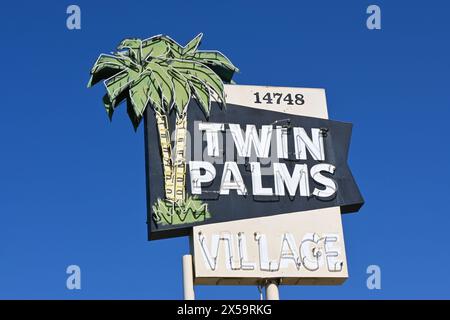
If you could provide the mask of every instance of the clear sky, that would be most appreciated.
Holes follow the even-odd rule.
[[[1,2],[0,25],[2,40],[2,93],[0,124],[0,298],[139,298],[182,298],[181,257],[188,252],[188,238],[181,238],[152,242],[147,242],[143,126],[135,133],[123,107],[116,113],[112,124],[108,120],[101,102],[103,87],[86,88],[90,68],[100,53],[113,51],[119,42],[126,37],[147,37],[164,32],[183,44],[203,31],[202,49],[220,49],[241,69],[235,80],[241,84],[317,87],[326,88],[330,118],[354,123],[349,163],[366,202],[360,213],[343,216],[350,279],[341,287],[281,287],[280,294],[284,299],[345,298],[450,298],[449,206],[450,156],[448,124],[450,113],[450,85],[449,2],[429,1],[420,5],[415,1],[239,1],[74,1],[81,9],[81,30],[67,30],[66,23],[68,1],[17,1]],[[257,287],[198,287],[197,298],[258,298]],[[73,292],[66,289],[66,267],[72,264],[80,265],[82,273],[82,290]],[[368,290],[366,268],[374,263],[382,268],[382,290]],[[371,4],[379,4],[382,14],[382,30],[368,30],[366,8]]]

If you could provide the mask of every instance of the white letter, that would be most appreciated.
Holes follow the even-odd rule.
[[[228,124],[237,150],[238,155],[241,157],[251,157],[251,147],[253,144],[256,154],[256,156],[262,158],[267,158],[269,154],[272,132],[272,125],[263,125],[261,131],[261,138],[259,138],[255,125],[246,125],[246,133],[245,142],[244,140],[242,132],[240,125],[236,124]]]
[[[238,245],[240,262],[240,266],[241,270],[254,270],[255,268],[255,263],[246,261],[248,260],[246,237],[242,232],[238,232]]]
[[[243,180],[237,165],[235,162],[225,162],[224,166],[222,179],[220,189],[220,195],[228,195],[230,190],[237,190],[237,195],[246,195],[247,191]]]
[[[259,252],[260,260],[260,267],[261,271],[278,271],[279,269],[278,263],[275,261],[269,261],[268,254],[268,249],[266,236],[264,234],[256,233],[255,234],[255,239],[258,243]]]
[[[316,188],[314,189],[313,194],[317,197],[327,198],[335,194],[337,190],[337,185],[335,181],[330,178],[326,177],[321,174],[321,171],[330,172],[328,173],[334,174],[335,170],[334,166],[330,164],[317,164],[311,168],[311,176],[316,182],[325,186],[325,190],[320,190]]]
[[[235,254],[234,253],[234,243],[233,238],[234,238],[230,233],[226,232],[225,232],[221,234],[220,240],[225,242],[226,244],[225,252],[226,262],[226,268],[229,270],[239,270],[240,268],[240,261],[238,262],[234,261]]]
[[[264,196],[269,196],[273,195],[273,193],[272,188],[263,188],[262,185],[262,179],[260,163],[258,162],[250,162],[252,177],[252,185],[253,195]]]
[[[220,156],[219,151],[219,139],[218,132],[223,131],[224,131],[224,124],[216,123],[207,123],[201,122],[199,125],[199,130],[202,131],[206,131],[207,144],[208,156],[214,157],[218,157]]]
[[[326,235],[325,236],[325,242],[324,246],[325,250],[326,258],[328,269],[328,271],[333,272],[338,272],[342,271],[343,263],[343,261],[339,259],[338,258],[340,254],[340,248],[338,247],[334,247],[334,245],[338,240],[338,235],[336,234],[328,234]]]
[[[370,5],[367,9],[366,13],[372,15],[368,17],[366,24],[368,29],[371,30],[377,29],[380,30],[381,28],[381,10],[379,6],[375,5]]]
[[[319,269],[323,262],[321,258],[322,254],[323,254],[322,250],[319,245],[321,238],[315,233],[307,233],[304,237],[300,246],[301,259],[304,267],[309,271],[315,271]]]
[[[308,176],[308,169],[306,164],[301,165],[297,163],[294,168],[294,171],[291,177],[287,168],[286,164],[282,163],[273,163],[274,173],[275,190],[275,194],[279,196],[285,196],[285,185],[287,188],[290,196],[295,196],[298,187],[300,187],[300,196],[309,196],[310,194]]]
[[[294,236],[290,233],[285,233],[283,236],[281,248],[280,267],[283,268],[287,268],[289,264],[289,263],[293,263],[297,270],[300,268],[301,264],[301,259],[299,258],[299,254],[296,247],[295,242]]]
[[[81,29],[81,11],[79,6],[75,5],[71,5],[67,7],[66,13],[71,15],[69,16],[68,16],[66,21],[66,25],[69,30],[80,29]]]
[[[208,268],[212,271],[214,271],[215,270],[217,266],[217,262],[219,246],[220,236],[214,233],[211,237],[211,251],[208,247],[206,243],[206,239],[202,232],[198,232],[198,240],[202,249],[202,255],[204,259],[205,265]]]
[[[325,160],[324,146],[323,141],[323,137],[320,129],[316,128],[311,128],[312,137],[312,141],[308,136],[304,128],[298,127],[294,127],[293,129],[296,158],[302,160],[307,160],[306,149],[311,153],[313,159],[317,161],[321,161]]]
[[[191,194],[202,194],[201,183],[207,183],[213,181],[216,175],[216,170],[212,164],[208,162],[202,161],[190,161],[189,164],[190,169],[191,187]],[[205,173],[203,176],[201,173],[201,169],[205,169]]]

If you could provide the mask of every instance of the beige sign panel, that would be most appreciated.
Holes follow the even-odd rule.
[[[262,86],[240,85],[225,85],[225,92],[226,102],[230,104],[234,104],[267,110],[271,111],[282,112],[289,114],[328,119],[327,105],[326,102],[325,90],[320,88],[302,88],[284,87]]]
[[[194,227],[192,241],[194,252],[194,262],[195,284],[223,285],[230,284],[261,284],[262,280],[271,278],[280,279],[282,284],[288,285],[305,284],[340,284],[345,281],[348,276],[345,250],[340,213],[334,208],[330,208],[297,213],[237,221]]]
[[[191,239],[191,246],[194,257],[194,279],[196,285],[250,285],[261,284],[266,279],[280,279],[284,285],[309,284],[319,284],[330,285],[343,283],[348,276],[340,207],[292,213],[260,218],[242,220],[194,227]],[[297,115],[328,119],[325,89],[277,87],[258,86],[226,85],[225,90],[227,103]]]

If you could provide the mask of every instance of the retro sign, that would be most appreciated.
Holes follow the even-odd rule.
[[[343,213],[358,211],[363,201],[347,163],[347,158],[352,126],[347,123],[327,120],[325,117],[298,115],[298,110],[309,110],[320,101],[325,105],[325,95],[323,90],[296,88],[284,88],[225,85],[227,104],[226,109],[213,104],[208,120],[199,108],[188,108],[185,130],[163,139],[165,145],[159,145],[151,138],[162,134],[159,130],[165,126],[147,110],[145,119],[148,213],[148,220],[150,239],[156,239],[190,234],[192,226],[297,212],[301,212],[324,208],[340,207]],[[165,172],[169,159],[163,153],[174,145],[175,169],[180,173],[177,181],[179,188],[168,187],[165,183]],[[176,201],[167,202],[167,189],[176,191],[174,196],[184,196],[183,205],[179,206]],[[177,141],[182,141],[187,146],[181,155],[176,151]],[[175,114],[165,120],[169,126],[176,124],[179,119]],[[185,165],[177,167],[176,157],[182,158]]]
[[[191,239],[191,251],[194,255],[194,278],[196,284],[211,285],[223,284],[234,285],[262,285],[266,281],[273,279],[285,285],[308,284],[336,285],[341,284],[347,279],[348,275],[340,207],[322,209],[293,213],[193,227]],[[328,119],[324,90],[317,89],[296,89],[308,93],[308,101],[312,102],[300,108],[287,104],[275,106],[276,110],[281,108],[286,115],[306,115],[316,118]],[[270,108],[270,105],[251,104],[255,101],[245,100],[248,95],[236,94],[232,92],[229,97],[240,97],[238,101],[232,101],[244,105],[248,105],[254,108]],[[293,88],[266,88],[267,91],[292,92]],[[233,91],[239,91],[239,88],[233,87]]]
[[[191,247],[194,253],[195,279],[196,284],[261,284],[261,279],[281,279],[285,284],[312,283],[334,284],[343,282],[347,276],[346,260],[340,213],[356,212],[364,203],[347,163],[352,124],[328,120],[325,93],[322,89],[246,86],[232,84],[237,68],[225,55],[215,50],[199,50],[203,35],[199,34],[183,46],[168,36],[158,35],[145,39],[128,38],[121,41],[115,52],[100,55],[91,69],[88,88],[102,81],[106,89],[103,104],[110,119],[119,105],[126,101],[127,112],[135,130],[144,118],[147,198],[147,220],[150,240],[186,235],[190,235]]]

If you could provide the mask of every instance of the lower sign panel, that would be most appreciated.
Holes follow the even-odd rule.
[[[279,279],[283,285],[312,284],[330,285],[341,284],[348,278],[345,248],[342,227],[340,207],[307,211],[300,214],[292,213],[275,216],[199,226],[193,228],[192,246],[194,254],[195,285],[250,285],[263,284],[263,280],[270,279]]]

